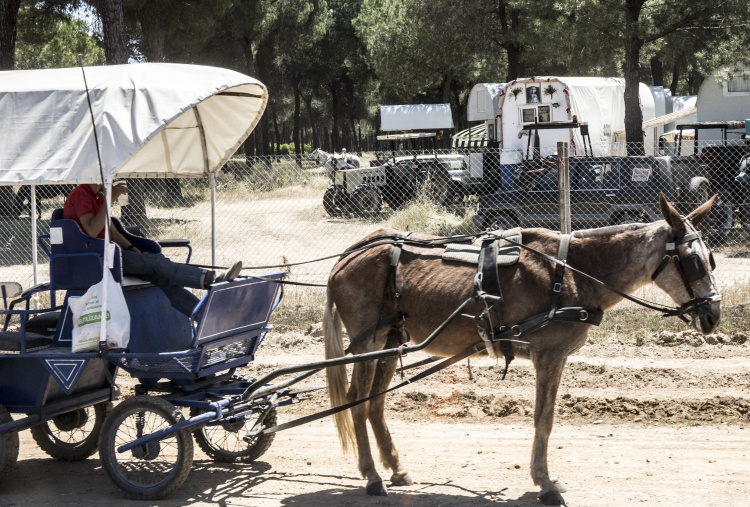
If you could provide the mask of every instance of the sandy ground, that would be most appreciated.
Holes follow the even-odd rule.
[[[21,458],[0,486],[0,506],[63,505],[117,505],[314,506],[443,506],[538,505],[528,466],[531,450],[534,371],[528,361],[515,361],[506,381],[501,381],[502,367],[487,357],[471,360],[473,379],[469,381],[466,361],[391,395],[387,407],[392,432],[403,462],[417,483],[409,487],[391,487],[387,498],[369,498],[363,493],[364,481],[358,477],[355,458],[341,453],[332,421],[325,419],[279,433],[269,451],[252,464],[214,464],[196,447],[194,467],[185,484],[170,497],[158,502],[127,501],[104,475],[97,455],[79,463],[54,462],[36,447],[28,431],[22,432]],[[564,498],[570,506],[630,505],[637,504],[718,506],[743,505],[750,491],[750,342],[692,343],[687,339],[675,346],[653,335],[641,347],[612,337],[601,338],[572,357],[563,376],[549,452],[550,471],[569,486]],[[258,376],[278,368],[321,359],[322,343],[317,328],[308,333],[270,334],[247,373]],[[322,390],[303,403],[279,409],[279,423],[326,408],[327,400]],[[124,396],[132,394],[132,379],[119,377]],[[306,385],[322,385],[322,377],[312,377]],[[380,474],[387,479],[390,475],[380,467]],[[406,363],[421,359],[415,354]]]
[[[28,431],[21,432],[20,460],[0,485],[0,506],[87,505],[344,506],[438,506],[537,505],[537,490],[529,476],[533,415],[534,371],[523,359],[513,363],[507,381],[501,381],[502,366],[489,358],[471,360],[473,377],[470,381],[465,361],[396,393],[387,402],[388,419],[403,462],[418,483],[410,487],[391,487],[387,498],[367,498],[353,456],[342,456],[330,418],[280,433],[268,452],[253,464],[214,464],[196,447],[195,463],[187,482],[168,499],[152,503],[127,501],[103,474],[98,455],[77,463],[60,463],[48,457],[35,445]],[[570,359],[561,384],[549,454],[550,471],[569,486],[565,497],[568,505],[587,506],[649,504],[714,506],[745,505],[750,492],[750,342],[744,334],[705,341],[687,334],[669,338],[653,335],[641,343],[613,335],[599,336]],[[238,256],[251,265],[304,260],[338,252],[376,227],[377,223],[324,217],[319,199],[302,192],[272,209],[262,201],[225,203],[219,211],[219,263]],[[246,372],[257,377],[283,366],[298,365],[324,358],[320,330],[314,327],[307,333],[273,331]],[[197,245],[206,246],[207,237],[193,235],[206,230],[207,208],[191,215],[197,221],[178,222],[179,210],[173,210],[173,237],[192,237]],[[315,392],[305,403],[279,409],[279,423],[328,407],[324,392]],[[750,259],[732,259],[743,267],[732,266],[717,256],[720,277],[728,283],[749,272]],[[291,270],[298,280],[322,281],[329,267],[302,267]],[[125,397],[132,394],[132,381],[123,375],[119,383]],[[5,265],[0,274],[10,280],[19,267]],[[322,377],[311,379],[307,385],[322,385]],[[231,233],[238,230],[254,231],[246,237]],[[206,259],[205,251],[196,254],[197,263]],[[284,304],[295,302],[290,294]],[[284,230],[278,225],[295,224]],[[406,362],[420,360],[417,354]]]

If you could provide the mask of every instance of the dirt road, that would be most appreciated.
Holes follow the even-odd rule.
[[[558,397],[556,423],[550,440],[549,469],[569,487],[565,499],[570,506],[639,505],[743,506],[750,495],[750,345],[739,336],[702,343],[686,335],[670,340],[654,335],[639,346],[614,336],[599,336],[569,360]],[[195,465],[186,483],[169,498],[151,504],[165,506],[348,506],[357,507],[539,505],[529,472],[533,418],[533,368],[525,361],[514,362],[507,381],[501,382],[502,367],[488,357],[471,360],[473,379],[469,380],[465,362],[403,389],[387,402],[390,426],[401,457],[417,484],[410,487],[391,487],[387,498],[367,498],[356,470],[356,459],[342,455],[330,418],[279,433],[269,451],[254,464],[214,464],[196,447]],[[0,486],[0,507],[52,505],[150,505],[126,500],[104,475],[97,455],[79,463],[59,463],[47,457],[34,444],[27,431],[22,433],[21,458]],[[306,363],[323,357],[320,334],[314,329],[310,334],[290,333],[269,335],[249,373],[259,375],[285,365]],[[279,421],[284,422],[327,407],[326,395],[321,390],[304,403],[279,409]],[[129,396],[132,380],[120,380],[124,396]],[[320,377],[311,379],[310,385],[323,384]],[[408,362],[421,359],[415,354]]]

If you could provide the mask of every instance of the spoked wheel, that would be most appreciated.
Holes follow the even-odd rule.
[[[44,423],[31,427],[30,431],[32,436],[40,448],[50,456],[61,461],[77,461],[86,459],[97,451],[99,438],[104,419],[113,407],[109,401],[89,407],[79,409],[59,415]]]
[[[181,430],[157,441],[149,442],[119,454],[117,448],[139,438],[174,425],[184,420],[183,416],[175,406],[161,398],[146,396],[137,396],[124,401],[115,407],[104,423],[99,446],[101,461],[106,474],[115,484],[133,498],[150,500],[163,498],[177,489],[187,479],[193,460],[193,442],[189,430]]]
[[[17,431],[5,431],[0,434],[0,481],[10,468],[16,463],[19,452],[19,439]],[[10,413],[4,405],[0,405],[0,424],[8,423],[13,421]]]
[[[249,442],[243,439],[263,415],[261,415],[255,419],[251,418],[222,421],[214,425],[207,425],[194,432],[195,441],[202,450],[215,461],[230,463],[235,461],[250,462],[257,460],[269,449],[275,437],[276,433],[263,434],[254,438]],[[276,425],[277,419],[276,408],[271,408],[266,414],[261,425],[265,427],[271,427]],[[203,412],[199,409],[193,408],[190,416],[196,416]]]

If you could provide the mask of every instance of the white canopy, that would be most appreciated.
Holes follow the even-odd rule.
[[[85,68],[105,180],[120,177],[195,177],[217,172],[253,130],[265,109],[268,97],[266,87],[255,79],[227,69],[177,64],[148,63]],[[81,68],[0,72],[0,184],[87,183],[102,183],[84,81]]]
[[[417,130],[440,129],[450,129],[454,128],[451,111],[450,104],[422,104],[418,105],[391,105],[381,106],[381,131],[400,131]]]

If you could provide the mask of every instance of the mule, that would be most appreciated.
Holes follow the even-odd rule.
[[[356,154],[348,153],[342,155],[330,154],[317,147],[311,154],[311,158],[318,161],[324,165],[327,174],[329,178],[333,177],[334,170],[342,166],[347,164],[356,168],[360,168],[360,159]]]
[[[388,244],[357,251],[340,257],[328,279],[324,324],[326,358],[343,357],[342,322],[350,337],[368,336],[349,345],[354,355],[398,346],[402,339],[417,345],[432,333],[461,303],[472,297],[477,266],[441,260],[441,247],[404,244],[393,283],[387,282],[394,247]],[[571,238],[566,263],[627,295],[652,282],[668,294],[698,331],[708,335],[720,320],[720,296],[712,272],[713,257],[694,229],[707,215],[716,195],[684,218],[662,195],[659,202],[665,220],[644,224],[630,224],[576,232]],[[524,345],[513,344],[514,355],[530,359],[536,371],[535,430],[531,463],[531,478],[540,489],[538,498],[546,505],[562,505],[563,483],[550,477],[547,462],[548,441],[553,424],[555,400],[567,357],[585,344],[590,324],[575,322],[553,322],[542,329],[516,339],[528,342]],[[393,485],[410,485],[413,481],[401,463],[384,416],[385,396],[380,396],[334,416],[343,449],[356,448],[360,473],[367,479],[366,493],[384,496],[388,491],[374,465],[365,422],[369,420],[384,466],[392,471],[390,480]],[[507,297],[503,304],[503,318],[509,326],[550,309],[556,273],[555,263],[523,248],[518,263],[499,269],[500,286]],[[396,356],[354,364],[350,386],[344,366],[328,368],[327,379],[332,408],[382,392],[388,387],[398,364]],[[604,311],[616,305],[624,297],[571,270],[565,269],[558,307],[580,306]],[[431,355],[452,356],[481,341],[476,320],[458,318],[423,350]],[[523,244],[556,259],[561,234],[545,229],[523,229]],[[375,332],[367,331],[384,316],[399,310],[409,317],[401,327],[384,327]],[[464,312],[475,316],[483,309],[478,301]],[[367,238],[400,232],[382,228]],[[430,239],[435,236],[412,234],[409,238]],[[396,290],[400,295],[397,306],[393,296]]]

